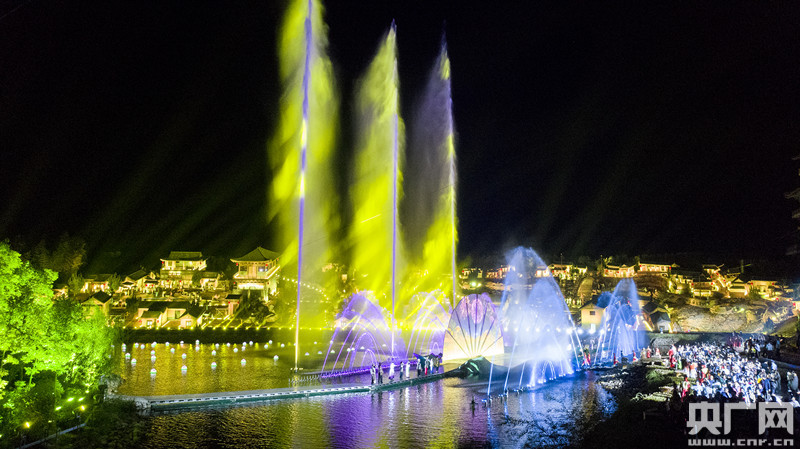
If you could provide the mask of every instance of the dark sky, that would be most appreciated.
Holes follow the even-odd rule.
[[[800,7],[794,2],[645,2],[507,3],[462,0],[450,2],[390,1],[339,1],[327,3],[330,49],[343,99],[347,100],[392,19],[397,23],[403,110],[411,110],[437,54],[443,28],[449,44],[459,172],[460,255],[476,256],[504,247],[524,243],[546,254],[582,255],[693,252],[711,254],[780,255],[791,242],[793,204],[782,196],[800,185],[799,163],[791,160],[800,150]],[[121,2],[11,1],[0,2],[0,206],[0,237],[23,235],[30,244],[68,232],[85,237],[94,260],[106,259],[106,271],[151,264],[171,249],[200,250],[212,255],[234,256],[271,243],[265,217],[267,181],[266,144],[273,130],[280,99],[275,43],[282,2]],[[352,139],[352,131],[343,129],[342,146]]]

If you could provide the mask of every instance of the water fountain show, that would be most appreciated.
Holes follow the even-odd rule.
[[[303,288],[296,292],[295,369],[315,370],[301,359],[306,343],[299,330],[310,327],[333,327],[333,333],[318,372],[325,376],[361,372],[373,365],[415,363],[429,355],[450,362],[462,362],[475,357],[487,357],[505,373],[502,389],[527,387],[580,370],[583,354],[572,320],[560,290],[541,259],[531,249],[518,249],[509,254],[509,270],[499,307],[487,294],[460,296],[456,263],[457,227],[456,204],[456,154],[451,94],[451,67],[444,38],[420,100],[412,112],[408,135],[400,106],[397,37],[397,27],[392,23],[355,89],[354,106],[355,139],[346,189],[336,189],[331,174],[341,154],[336,154],[338,97],[331,64],[326,54],[327,38],[319,1],[294,1],[286,16],[280,40],[281,71],[284,88],[280,128],[270,149],[272,168],[276,174],[269,190],[271,217],[284,246],[284,271],[297,274],[296,285],[319,281],[321,268],[342,254],[356,291],[345,300],[333,323],[316,323],[304,314]]]

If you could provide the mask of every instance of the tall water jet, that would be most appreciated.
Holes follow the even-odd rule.
[[[453,308],[457,302],[456,281],[456,245],[457,241],[456,194],[456,168],[450,72],[450,65],[446,43],[443,37],[439,56],[432,70],[424,93],[416,109],[409,142],[406,196],[403,206],[403,223],[411,260],[420,278],[409,282],[407,287],[424,291],[441,289],[448,293]],[[442,282],[443,275],[449,278],[449,282]]]
[[[397,208],[402,194],[401,181],[402,177],[400,163],[403,159],[403,127],[399,116],[398,81],[396,46],[396,30],[393,23],[364,77],[360,80],[356,100],[357,146],[355,157],[355,172],[351,184],[351,195],[353,203],[353,222],[350,227],[349,234],[353,266],[357,274],[357,285],[363,290],[370,290],[386,305],[386,294],[390,295],[393,316],[397,293],[396,286],[403,259],[398,236]]]
[[[330,259],[332,242],[331,236],[337,231],[340,222],[333,180],[332,159],[338,116],[338,99],[335,93],[332,66],[326,54],[327,44],[327,31],[322,18],[322,8],[319,0],[296,0],[289,4],[280,32],[279,50],[281,82],[283,86],[279,127],[270,145],[268,156],[273,177],[268,193],[268,220],[272,223],[279,245],[283,250],[281,263],[286,268],[296,265],[298,286],[295,331],[295,365],[296,369],[299,348],[300,308],[300,283]]]
[[[642,321],[638,294],[635,282],[631,279],[623,279],[618,283],[613,292],[604,292],[598,299],[597,305],[604,309],[597,349],[594,360],[594,364],[607,364],[626,356],[631,361],[634,353],[639,351],[645,344],[644,327]]]
[[[503,363],[510,367],[521,366],[520,380],[518,384],[533,384],[572,373],[581,366],[582,352],[576,330],[569,310],[558,286],[552,277],[545,262],[531,249],[519,248],[510,253],[508,260],[509,270],[506,277],[503,297],[501,301],[501,311],[507,356]],[[506,387],[511,372],[507,372]]]

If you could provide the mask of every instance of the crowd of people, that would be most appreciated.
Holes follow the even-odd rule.
[[[727,345],[706,343],[672,346],[667,353],[669,366],[684,375],[680,388],[675,389],[673,400],[686,401],[746,402],[751,403],[766,401],[790,402],[794,407],[800,407],[800,397],[798,393],[798,378],[795,372],[790,370],[786,372],[784,382],[775,362],[768,359],[758,359],[762,347],[766,348],[771,343],[752,339],[743,340],[739,337],[740,341],[735,340]],[[775,351],[774,344],[772,349],[765,350]]]
[[[384,383],[384,375],[388,380],[389,383],[393,382],[396,374],[401,382],[404,378],[410,378],[410,373],[412,361],[400,361],[399,365],[395,364],[393,360],[388,363],[375,363],[370,366],[371,381],[372,385]],[[426,357],[419,358],[416,364],[417,377],[434,373],[438,373],[441,361],[440,356],[431,355]]]

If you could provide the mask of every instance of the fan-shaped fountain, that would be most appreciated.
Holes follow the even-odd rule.
[[[406,352],[406,357],[410,359],[415,354],[439,354],[443,352],[445,334],[451,314],[448,298],[440,290],[432,293],[421,293],[414,296],[408,304],[409,311],[402,320],[406,324],[411,324],[410,335]]]
[[[484,294],[477,295],[473,294],[463,298],[452,312],[444,339],[443,360],[460,360],[474,358],[480,356],[488,357],[503,354],[503,335],[500,321],[494,306],[488,295]]]

